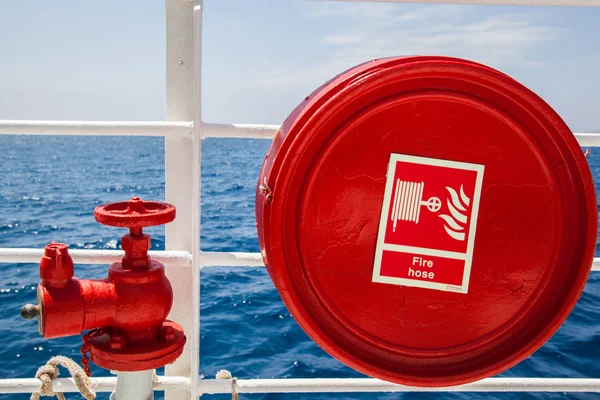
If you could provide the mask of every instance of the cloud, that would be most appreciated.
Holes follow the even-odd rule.
[[[378,58],[392,55],[427,54],[448,55],[473,59],[498,66],[518,63],[523,66],[522,60],[533,48],[546,41],[556,38],[558,34],[557,29],[538,24],[526,18],[527,14],[504,14],[479,17],[474,11],[473,7],[455,6],[434,6],[403,13],[400,6],[393,11],[389,10],[383,15],[366,12],[359,23],[334,35],[338,37],[352,36],[355,40],[351,41],[328,41],[326,37],[322,42],[334,45],[333,55],[339,57],[352,57],[359,54],[361,58]],[[537,61],[531,60],[530,65],[540,65]],[[378,4],[367,4],[373,8]]]
[[[475,6],[440,5],[415,8],[399,4],[347,3],[310,3],[306,16],[317,24],[339,20],[333,26],[343,26],[316,40],[317,44],[328,46],[330,58],[302,66],[280,63],[275,65],[253,84],[265,88],[295,88],[314,87],[353,66],[372,59],[400,55],[445,55],[469,59],[502,69],[507,66],[516,66],[528,68],[542,68],[545,64],[539,60],[531,59],[530,55],[537,46],[557,38],[561,32],[556,28],[541,24],[536,21],[535,14],[527,13],[511,14],[507,13],[491,15],[479,12],[482,8]]]

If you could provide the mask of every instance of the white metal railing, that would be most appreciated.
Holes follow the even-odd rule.
[[[194,126],[193,122],[148,122],[126,121],[40,121],[18,120],[5,120],[0,122],[0,135],[66,135],[70,136],[78,135],[113,136],[162,136],[170,138],[183,137],[191,137]],[[272,139],[280,126],[276,125],[256,124],[235,124],[201,123],[200,135],[202,139],[211,138],[239,138]],[[600,133],[573,133],[582,147],[593,147],[600,146]]]
[[[317,378],[295,379],[260,379],[236,380],[235,387],[237,393],[324,393],[343,392],[347,393],[372,392],[445,392],[449,391],[460,392],[600,392],[600,379],[556,378],[490,378],[464,385],[447,388],[427,388],[403,386],[376,379],[362,378]],[[39,389],[40,384],[39,380],[31,378],[23,379],[8,379],[0,380],[0,393],[30,393]],[[231,393],[233,381],[229,380],[204,379],[199,381],[198,394],[224,394]],[[155,391],[170,390],[187,390],[190,386],[190,378],[174,376],[159,376],[154,387]],[[110,392],[115,390],[117,378],[113,377],[100,377],[91,379],[96,392]],[[76,384],[72,378],[60,378],[53,381],[53,391],[58,392],[79,392]]]
[[[376,379],[364,378],[309,378],[305,379],[260,379],[236,380],[236,393],[291,393],[344,392],[350,393],[365,392],[446,392],[450,391],[459,392],[595,392],[600,391],[600,379],[531,378],[489,378],[461,386],[429,388],[403,386]],[[228,380],[212,380],[202,380],[199,390],[203,394],[232,393],[232,382]]]
[[[0,393],[31,393],[40,390],[40,380],[33,378],[25,378],[23,379],[17,378],[15,379],[0,379]],[[176,376],[158,376],[153,390],[186,389],[190,386],[190,379],[186,377]],[[111,392],[115,390],[117,385],[117,377],[96,377],[91,379],[95,392]],[[73,378],[60,378],[53,380],[53,392],[80,392]]]
[[[194,123],[190,121],[89,121],[47,121],[25,120],[5,120],[0,122],[0,135],[68,135],[123,136],[162,136],[170,138],[179,137],[191,138],[194,127]],[[245,124],[201,123],[200,135],[204,138],[250,138],[271,139],[279,128],[279,125]],[[597,138],[600,142],[600,133]]]
[[[556,378],[490,378],[464,385],[447,388],[427,388],[403,386],[376,379],[362,378],[317,378],[295,379],[260,379],[236,380],[235,387],[237,393],[322,393],[343,392],[347,393],[370,392],[445,392],[449,391],[460,392],[595,392],[600,391],[600,379]],[[8,379],[0,380],[0,393],[30,393],[39,389],[40,384],[39,380],[31,378],[23,379]],[[231,393],[233,381],[229,380],[204,379],[199,381],[198,394],[222,394]],[[190,379],[185,377],[159,376],[154,387],[155,391],[170,390],[187,390],[190,385]],[[115,390],[117,378],[113,377],[100,377],[91,379],[96,392],[110,392]],[[72,378],[60,378],[53,381],[53,391],[58,392],[79,392],[76,384]]]
[[[193,126],[192,122],[173,122],[159,121],[155,122],[119,121],[35,121],[5,120],[0,122],[0,134],[21,135],[89,135],[102,136],[106,135],[111,136],[167,136],[190,137]]]
[[[220,266],[228,266],[251,267],[264,266],[261,254],[257,253],[235,252],[212,252],[200,251],[201,267]],[[124,253],[120,250],[93,250],[71,249],[69,251],[75,264],[110,264],[121,260]],[[0,263],[38,263],[44,252],[44,249],[30,248],[0,248]],[[171,267],[192,267],[192,255],[186,251],[167,250],[169,251],[149,251],[149,255],[156,260]]]
[[[154,390],[166,390],[166,400],[193,399],[203,394],[231,393],[232,380],[200,379],[199,374],[199,298],[200,268],[212,266],[228,266],[251,267],[263,266],[261,253],[211,252],[200,251],[200,173],[201,139],[210,137],[259,138],[271,138],[280,126],[273,125],[223,124],[202,123],[200,113],[202,0],[166,0],[167,38],[167,76],[166,121],[153,122],[75,121],[0,121],[0,134],[144,136],[165,136],[165,169],[166,199],[178,208],[178,218],[166,227],[166,251],[150,251],[152,257],[168,265],[184,268],[166,268],[176,294],[170,317],[182,325],[189,337],[183,355],[173,364],[165,368],[166,376],[160,376]],[[338,392],[418,392],[443,391],[480,392],[485,391],[519,392],[526,391],[549,392],[600,392],[600,379],[528,378],[491,378],[465,385],[446,388],[414,388],[368,378],[346,379],[315,378],[311,379],[236,379],[235,386],[237,393]],[[600,0],[344,0],[349,1],[483,4],[538,6],[600,6]],[[71,253],[75,263],[108,264],[121,259],[123,252],[115,250],[84,250],[72,249]],[[19,248],[0,248],[0,263],[37,263],[42,255],[43,249]],[[38,390],[41,383],[35,379],[0,379],[0,393],[23,393]],[[600,133],[575,133],[580,145],[600,147]],[[116,387],[116,377],[94,378],[97,391],[113,391]],[[55,379],[54,390],[61,392],[78,391],[72,379]],[[600,258],[595,258],[591,270],[600,271]]]
[[[118,250],[91,250],[69,249],[69,253],[76,264],[110,264],[121,260],[124,253]],[[38,263],[43,255],[45,249],[27,248],[0,248],[0,262],[5,263]],[[176,266],[191,267],[191,256],[188,252],[182,251],[149,251],[150,256],[160,262],[172,266]]]
[[[172,364],[165,367],[165,375],[170,376],[184,376],[190,378],[190,385],[184,389],[166,391],[165,400],[194,399],[199,396],[198,388],[200,343],[200,201],[201,111],[201,90],[202,0],[166,0],[166,120],[171,121],[193,121],[192,137],[165,137],[165,195],[166,201],[175,205],[178,211],[178,217],[165,227],[165,246],[167,251],[173,250],[186,251],[191,255],[192,261],[191,268],[167,268],[167,276],[171,282],[175,295],[169,318],[180,324],[186,333],[187,339],[182,355]]]
[[[207,138],[211,137],[218,138],[249,138],[272,139],[279,128],[279,125],[241,124],[217,124],[205,123],[203,126],[203,130],[202,134],[203,138]]]
[[[200,268],[211,267],[221,267],[225,266],[234,267],[264,267],[262,256],[260,253],[239,252],[226,252],[200,251]],[[119,250],[91,250],[71,249],[69,251],[75,264],[109,264],[120,261],[124,253]],[[38,263],[44,251],[43,249],[27,248],[0,248],[0,263]],[[190,268],[192,265],[192,255],[185,251],[149,251],[150,256],[156,260],[171,267],[185,267]],[[591,271],[600,271],[600,257],[594,258]]]

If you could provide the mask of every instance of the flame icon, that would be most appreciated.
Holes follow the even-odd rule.
[[[471,199],[465,195],[463,185],[460,186],[460,200],[459,195],[453,188],[446,187],[450,195],[451,201],[447,198],[447,204],[450,215],[442,214],[438,216],[445,221],[444,228],[449,236],[454,239],[460,241],[464,241],[466,236],[465,230],[465,226],[467,222],[467,208],[470,204]]]

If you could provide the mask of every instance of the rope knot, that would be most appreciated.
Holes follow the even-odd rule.
[[[35,377],[41,381],[41,387],[39,393],[34,393],[31,398],[33,400],[38,400],[40,395],[45,396],[54,396],[55,394],[52,388],[52,380],[57,378],[60,374],[58,369],[55,365],[47,364],[38,369],[36,373]],[[58,394],[59,400],[63,394]]]
[[[54,356],[44,366],[40,367],[36,373],[35,377],[41,381],[40,391],[32,393],[31,400],[39,400],[40,396],[56,396],[60,400],[65,400],[64,393],[54,393],[52,387],[52,381],[57,378],[60,374],[57,366],[60,365],[67,369],[73,378],[81,394],[88,400],[94,400],[96,397],[92,382],[82,368],[74,361],[68,357],[60,356]]]

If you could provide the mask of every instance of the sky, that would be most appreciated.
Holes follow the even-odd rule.
[[[510,75],[537,93],[558,112],[575,132],[600,131],[600,8],[529,7],[355,3],[278,0],[205,0],[203,33],[202,104],[203,119],[208,122],[280,124],[303,98],[330,78],[357,64],[376,58],[405,55],[450,55],[483,63]],[[165,13],[163,0],[105,0],[98,2],[63,0],[35,2],[0,0],[0,119],[35,119],[164,120],[165,88]]]

